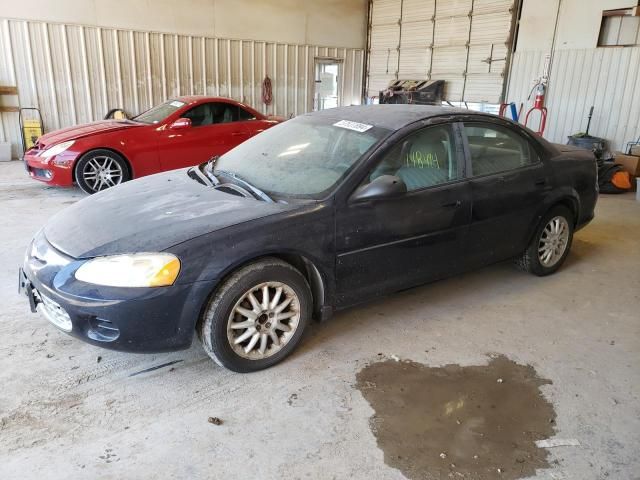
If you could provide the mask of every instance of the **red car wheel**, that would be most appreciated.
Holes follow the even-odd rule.
[[[78,186],[86,193],[91,194],[112,187],[129,180],[131,178],[127,164],[122,156],[110,150],[102,149],[91,151],[85,154],[77,163],[75,169],[75,176]]]

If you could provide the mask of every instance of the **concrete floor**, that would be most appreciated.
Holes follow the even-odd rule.
[[[131,355],[102,350],[68,337],[28,310],[26,300],[16,294],[17,270],[29,239],[51,215],[84,196],[77,190],[52,189],[27,179],[19,163],[0,164],[0,303],[3,307],[0,319],[0,478],[130,478],[399,479],[405,477],[385,463],[368,424],[373,411],[354,385],[356,373],[381,353],[435,366],[447,364],[486,365],[490,351],[535,367],[539,375],[554,382],[541,388],[557,411],[557,438],[577,438],[582,446],[553,448],[554,468],[537,472],[540,479],[631,479],[640,476],[640,206],[632,194],[600,197],[596,221],[575,236],[572,254],[559,274],[546,278],[531,277],[503,264],[399,294],[340,314],[328,323],[313,325],[298,351],[280,366],[252,375],[236,375],[214,365],[195,342],[189,351],[158,355]],[[173,366],[131,377],[134,372],[174,360],[183,360]],[[223,419],[221,427],[206,422],[211,415]]]

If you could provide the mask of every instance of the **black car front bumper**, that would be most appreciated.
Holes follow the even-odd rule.
[[[106,348],[130,352],[147,353],[171,351],[188,348],[191,344],[196,323],[214,285],[210,281],[164,287],[144,288],[124,288],[104,287],[78,281],[72,274],[82,262],[66,257],[49,245],[42,245],[43,239],[35,239],[40,243],[38,251],[46,253],[35,256],[28,252],[23,268],[19,271],[19,290],[27,296],[32,311],[39,311],[52,323],[65,332],[86,342]]]

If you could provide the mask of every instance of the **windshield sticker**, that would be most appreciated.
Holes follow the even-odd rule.
[[[186,104],[185,103],[180,101],[174,101],[170,102],[170,105],[177,108],[181,107]]]
[[[362,133],[372,128],[374,126],[361,123],[346,120],[342,120],[333,124],[333,126],[339,127],[355,131]]]

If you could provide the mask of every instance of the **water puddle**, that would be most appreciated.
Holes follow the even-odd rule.
[[[389,360],[368,365],[357,374],[357,386],[374,410],[371,426],[388,465],[398,469],[409,479],[516,479],[534,475],[536,469],[549,467],[546,450],[536,447],[535,441],[554,435],[555,415],[553,407],[542,395],[539,386],[552,382],[538,377],[533,367],[518,364],[503,356],[496,356],[485,366],[470,366],[448,365],[436,368],[413,362]]]

